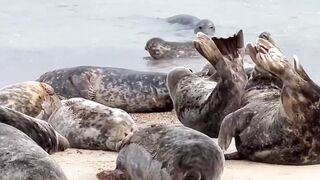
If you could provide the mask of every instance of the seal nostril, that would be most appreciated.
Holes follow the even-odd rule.
[[[202,29],[201,25],[200,27],[199,25],[199,29]]]
[[[127,134],[129,133],[124,133],[125,136],[129,135]]]

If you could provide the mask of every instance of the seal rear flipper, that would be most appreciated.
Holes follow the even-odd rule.
[[[78,75],[74,75],[69,78],[69,80],[73,87],[77,90],[80,97],[87,99],[92,100],[95,98],[96,94],[96,92],[92,84],[91,83],[91,79],[89,74],[88,73],[84,73],[86,74],[80,76]]]
[[[294,62],[294,66],[295,70],[300,76],[302,78],[307,81],[312,81],[311,79],[306,72],[302,66],[299,62],[299,60],[297,56],[295,55],[293,56]]]
[[[115,170],[108,171],[106,170],[102,171],[97,174],[96,175],[97,179],[100,180],[131,180],[131,178],[125,173],[120,170],[115,169]]]

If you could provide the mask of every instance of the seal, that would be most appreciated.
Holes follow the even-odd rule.
[[[170,180],[178,180],[202,179],[219,180],[224,168],[224,158],[221,149],[207,136],[199,132],[189,128],[181,126],[167,125],[156,125],[141,130],[133,134],[128,140],[124,142],[118,156],[116,163],[116,169],[113,171],[103,171],[97,174],[98,179],[102,180],[111,179],[115,180],[134,179]]]
[[[145,46],[145,50],[149,52],[150,56],[155,60],[167,59],[182,58],[198,58],[202,56],[196,50],[192,41],[182,42],[174,42],[166,41],[160,38],[155,37],[148,40]]]
[[[243,65],[244,44],[243,43],[243,33],[241,29],[239,32],[232,37],[226,38],[213,38],[211,39],[206,35],[198,33],[198,37],[195,42],[195,46],[200,53],[202,55],[214,66],[217,71],[220,80],[217,82],[211,78],[204,78],[192,73],[189,69],[181,67],[176,68],[169,72],[167,79],[167,86],[174,105],[174,108],[181,123],[186,126],[202,132],[211,137],[218,137],[221,122],[225,116],[239,108],[240,104],[240,98],[243,92],[247,80]]]
[[[55,93],[52,87],[47,84],[34,81],[29,81],[15,84],[7,86],[1,89],[0,90],[0,105],[8,107],[30,116],[45,120],[47,120],[53,111],[61,105],[61,103],[59,99]]]
[[[13,127],[6,124],[0,123],[0,159],[1,163],[0,168],[0,175],[1,179],[5,180],[16,179],[31,179],[38,180],[42,179],[59,180],[67,180],[66,176],[58,164],[41,148],[31,139],[25,134],[19,130]]]
[[[58,151],[63,151],[69,147],[69,143],[67,139],[54,130],[52,126],[43,120],[37,119],[21,113],[12,109],[0,105],[0,122],[11,126],[16,128],[23,132],[27,135],[48,153],[51,154]]]
[[[115,108],[111,108],[95,102],[81,98],[72,98],[67,100],[62,100],[62,106],[50,116],[48,122],[61,134],[68,139],[71,147],[95,150],[110,150],[115,151],[118,144],[127,136],[137,130],[137,126],[129,114],[120,109]]]
[[[299,165],[316,164],[320,164],[320,130],[320,120],[319,116],[320,112],[320,87],[313,82],[307,74],[296,58],[294,58],[294,65],[290,64],[287,59],[273,43],[263,37],[258,39],[256,45],[251,43],[247,45],[247,51],[256,65],[252,78],[249,81],[242,99],[242,104],[241,108],[225,117],[221,126],[219,137],[219,146],[226,150],[229,147],[232,137],[235,137],[237,151],[236,154],[226,155],[226,159],[244,159],[261,162],[276,164]]]
[[[213,22],[207,19],[200,19],[194,16],[185,14],[179,14],[181,15],[177,15],[170,17],[169,17],[165,20],[169,23],[174,24],[180,24],[194,29],[194,33],[196,34],[199,32],[201,32],[209,36],[213,36],[215,33],[215,26]]]
[[[166,73],[154,72],[145,72],[126,69],[106,67],[82,66],[77,67],[60,69],[45,73],[36,81],[38,81],[47,83],[52,86],[58,95],[68,99],[74,97],[80,97],[94,101],[110,107],[123,109],[128,112],[153,112],[170,111],[173,107],[166,85]]]

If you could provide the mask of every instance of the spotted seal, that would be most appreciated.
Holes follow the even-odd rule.
[[[58,151],[62,151],[69,147],[69,143],[67,139],[55,131],[51,125],[44,121],[39,119],[34,118],[14,110],[0,105],[0,123],[7,124],[18,129],[23,132],[27,135],[48,153],[51,154]]]
[[[95,102],[81,98],[73,98],[66,100],[62,100],[62,106],[50,116],[48,121],[57,131],[68,139],[72,148],[80,148],[96,150],[116,150],[116,146],[127,136],[137,130],[137,126],[129,114],[122,110],[115,108],[111,108]]]
[[[256,65],[255,71],[252,77],[249,81],[242,99],[242,104],[241,108],[225,117],[221,126],[219,137],[219,145],[224,149],[228,149],[232,137],[235,137],[237,152],[236,154],[226,155],[226,159],[244,159],[261,162],[277,164],[299,165],[316,164],[320,164],[320,116],[320,87],[313,82],[299,63],[294,57],[294,65],[290,64],[288,60],[274,44],[273,42],[262,38],[258,39],[256,44],[251,43],[247,45],[247,51]]]
[[[199,32],[201,32],[209,36],[213,36],[215,32],[215,26],[213,22],[207,19],[200,19],[194,16],[185,14],[179,14],[181,15],[177,15],[170,17],[169,17],[165,20],[169,23],[174,24],[179,24],[187,26],[194,29],[194,33],[196,34]]]
[[[55,93],[52,87],[45,83],[33,81],[24,82],[15,84],[7,86],[1,89],[0,90],[0,105],[8,107],[30,116],[45,120],[50,116],[53,111],[61,105],[61,103],[59,99]]]
[[[1,161],[0,170],[0,176],[2,180],[21,179],[29,179],[38,180],[42,179],[59,180],[67,180],[66,176],[58,164],[40,147],[30,138],[25,134],[19,130],[13,127],[6,124],[0,123],[0,163]]]
[[[173,107],[166,85],[166,73],[136,71],[127,69],[106,67],[81,66],[55,70],[44,74],[36,81],[38,81],[47,83],[52,86],[57,94],[65,98],[80,97],[94,101],[110,107],[119,108],[129,112],[151,112],[170,111]]]
[[[198,58],[202,56],[196,50],[192,41],[182,42],[174,42],[166,41],[160,38],[155,37],[148,40],[145,46],[145,50],[148,51],[153,60],[169,59],[182,58]]]
[[[104,171],[97,174],[98,179],[103,180],[109,179],[118,180],[126,180],[130,179],[135,180],[139,179],[166,180],[188,180],[193,179],[215,180],[219,180],[224,168],[224,158],[221,150],[208,136],[189,128],[181,126],[167,125],[156,125],[141,130],[135,133],[123,143],[123,147],[119,153],[116,163],[116,169],[113,171]]]
[[[243,56],[244,52],[243,35],[242,29],[232,37],[226,38],[210,38],[203,34],[198,34],[198,38],[195,42],[195,46],[197,49],[216,69],[220,79],[218,82],[209,78],[208,79],[199,77],[186,68],[180,67],[174,69],[168,74],[167,81],[167,85],[169,92],[174,104],[174,108],[180,121],[186,126],[202,132],[211,137],[217,137],[218,135],[221,122],[224,117],[235,110],[240,106],[240,97],[243,91],[247,78],[243,66]]]

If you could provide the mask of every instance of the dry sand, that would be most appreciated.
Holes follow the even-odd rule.
[[[320,179],[320,165],[300,166],[287,166],[258,163],[246,161],[226,161],[225,169],[223,173],[222,180],[287,180],[313,180]],[[65,151],[53,154],[52,156],[60,165],[70,180],[96,180],[95,174],[103,170],[111,170],[115,168],[117,155],[117,152],[100,151],[76,149],[69,149]],[[179,123],[174,112],[165,112],[167,113],[130,114],[136,120],[140,127],[144,127],[149,124],[162,123],[179,124]],[[228,151],[229,152],[235,151],[234,143]]]

